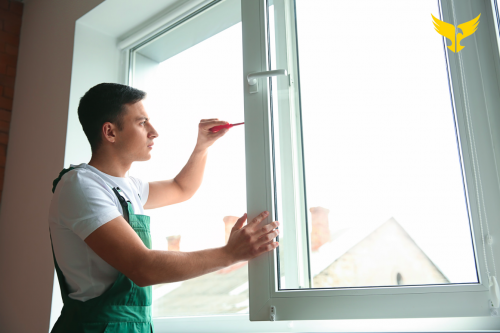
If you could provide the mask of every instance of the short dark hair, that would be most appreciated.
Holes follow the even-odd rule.
[[[79,120],[88,139],[91,146],[92,151],[95,151],[101,143],[101,130],[104,123],[110,122],[116,125],[120,131],[123,129],[122,119],[126,104],[132,104],[143,100],[146,96],[145,92],[126,85],[111,83],[101,83],[88,90],[80,100],[78,111]]]

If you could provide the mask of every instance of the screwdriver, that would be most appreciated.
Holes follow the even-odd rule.
[[[228,129],[234,126],[240,125],[245,123],[243,122],[241,123],[233,124],[229,124],[221,125],[210,128],[210,131],[215,133],[224,128],[226,128]]]

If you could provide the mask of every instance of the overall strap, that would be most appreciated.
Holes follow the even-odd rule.
[[[63,169],[60,173],[58,177],[53,181],[52,193],[54,193],[57,186],[57,185],[61,179],[63,175],[70,171],[74,169],[74,167],[71,167],[67,169]]]
[[[59,283],[59,285],[63,302],[67,302],[68,297],[69,293],[64,275],[60,269],[56,260],[54,251],[53,247],[52,236],[51,238],[50,227],[49,230],[49,234],[51,243],[51,247],[53,256],[53,260],[55,268]]]
[[[125,200],[124,196],[119,192],[122,192],[122,190],[118,187],[112,187],[113,192],[114,192],[117,197],[119,201],[121,206],[122,206],[123,214],[124,219],[130,224],[129,213],[129,206],[127,205],[131,204],[129,200]],[[108,184],[108,186],[110,186],[111,187],[112,186]]]
[[[129,200],[124,198],[125,197],[121,194],[122,190],[118,187],[114,188],[116,187],[111,186],[108,182],[103,179],[103,180],[113,191],[117,197],[122,207],[124,219],[129,223],[130,223],[129,218],[129,207],[128,203],[130,203],[131,204]],[[59,175],[53,182],[52,193],[54,193],[57,186],[62,177],[68,172],[76,168],[72,167],[71,167],[70,168],[62,170]]]

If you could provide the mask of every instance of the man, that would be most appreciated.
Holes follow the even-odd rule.
[[[65,169],[54,182],[53,197],[50,208],[49,223],[55,264],[64,303],[62,313],[51,332],[152,332],[151,311],[151,285],[180,281],[199,276],[257,256],[272,250],[279,245],[272,240],[278,235],[277,220],[261,228],[260,223],[268,216],[264,211],[245,226],[246,214],[239,218],[232,229],[228,242],[224,247],[192,252],[181,252],[152,250],[148,216],[144,215],[144,210],[162,207],[185,201],[193,196],[201,184],[209,147],[226,133],[228,129],[213,133],[208,129],[228,123],[217,119],[203,119],[200,123],[196,146],[187,164],[174,179],[147,183],[137,178],[125,176],[133,162],[150,160],[154,140],[158,136],[142,103],[146,94],[139,90],[119,84],[103,83],[92,88],[81,98],[78,110],[79,119],[92,148],[92,158],[88,164],[72,165],[70,169]]]

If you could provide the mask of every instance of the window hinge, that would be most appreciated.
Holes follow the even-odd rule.
[[[288,75],[289,82],[289,86],[292,86],[294,82],[292,78],[291,74]]]
[[[270,311],[270,321],[275,321],[276,319],[276,308],[275,306],[271,306]]]

